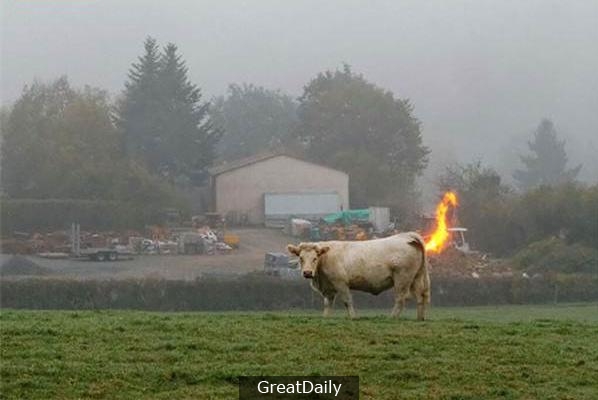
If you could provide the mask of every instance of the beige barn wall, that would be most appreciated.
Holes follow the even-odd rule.
[[[248,214],[250,224],[260,224],[264,222],[263,197],[264,193],[277,192],[319,191],[326,192],[335,191],[339,193],[343,209],[348,209],[349,203],[348,183],[349,178],[346,173],[306,162],[286,156],[277,156],[226,172],[220,174],[215,177],[215,199],[216,211],[224,215],[231,211]]]

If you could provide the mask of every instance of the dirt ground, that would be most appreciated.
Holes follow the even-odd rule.
[[[26,257],[38,265],[47,269],[49,273],[44,277],[83,279],[105,279],[154,278],[179,279],[192,280],[205,275],[235,275],[263,269],[264,257],[266,252],[286,252],[286,244],[299,241],[297,239],[286,235],[280,230],[254,228],[228,230],[240,236],[240,247],[228,255],[179,255],[175,256],[145,255],[135,256],[134,260],[127,260],[112,262],[103,262],[72,260],[53,260],[32,256]],[[4,254],[0,258],[2,264],[12,256]]]

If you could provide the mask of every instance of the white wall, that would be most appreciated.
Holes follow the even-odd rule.
[[[231,211],[248,214],[250,224],[259,224],[264,222],[264,193],[286,192],[317,191],[327,192],[334,191],[339,194],[343,208],[348,210],[349,202],[348,186],[349,178],[346,173],[325,167],[313,164],[286,156],[280,155],[220,174],[215,177],[215,197],[216,211],[224,215]]]

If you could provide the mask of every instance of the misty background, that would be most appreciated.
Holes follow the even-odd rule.
[[[598,178],[598,52],[598,1],[428,1],[424,2],[302,1],[290,2],[268,1],[118,1],[114,0],[65,2],[2,1],[1,55],[2,105],[16,101],[25,85],[36,79],[48,81],[66,74],[75,87],[86,84],[107,89],[113,97],[121,93],[130,64],[139,56],[144,38],[150,34],[162,43],[175,42],[188,65],[190,79],[202,89],[205,100],[225,93],[229,84],[246,82],[285,92],[294,97],[300,96],[304,85],[319,72],[348,64],[368,80],[413,103],[415,116],[422,122],[423,143],[431,148],[430,163],[422,180],[424,192],[430,191],[435,177],[447,162],[479,160],[496,168],[507,182],[539,121],[546,116],[553,121],[560,137],[565,139],[570,165],[584,164],[577,178],[594,184]]]
[[[458,197],[446,217],[450,232],[445,249],[434,258],[435,304],[491,304],[596,300],[598,296],[598,11],[598,1],[250,1],[181,1],[1,0],[0,179],[0,303],[14,307],[240,310],[265,308],[262,293],[273,293],[271,307],[289,308],[307,298],[307,285],[264,279],[273,264],[298,271],[283,252],[288,242],[369,239],[408,230],[420,231],[427,243],[438,225],[433,212],[441,196],[451,189]],[[361,223],[327,211],[306,221],[298,219],[289,196],[284,198],[286,215],[268,214],[284,221],[285,230],[266,228],[266,194],[302,193],[306,204],[317,188],[348,194],[348,207],[363,217]],[[224,171],[252,167],[244,156],[267,167],[218,185]],[[374,211],[376,206],[387,218],[374,230],[369,217]],[[326,180],[321,167],[344,171]],[[111,267],[80,262],[89,260],[114,262]],[[244,202],[224,204],[217,199],[240,199]],[[193,284],[182,290],[178,278]]]

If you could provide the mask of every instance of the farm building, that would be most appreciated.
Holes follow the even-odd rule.
[[[212,210],[234,221],[245,221],[250,224],[265,224],[269,226],[278,226],[291,216],[307,218],[314,218],[349,208],[349,176],[344,172],[327,167],[311,163],[289,155],[278,153],[268,153],[228,163],[211,169]]]

